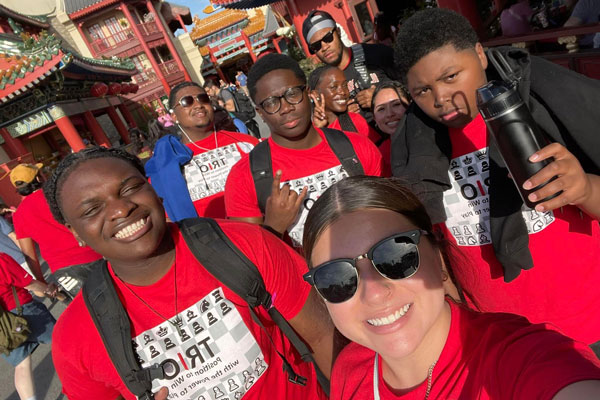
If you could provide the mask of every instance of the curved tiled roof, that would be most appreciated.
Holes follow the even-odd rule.
[[[15,11],[7,7],[0,4],[0,16],[4,16],[8,18],[12,18],[18,21],[27,25],[32,25],[44,29],[48,29],[49,25],[45,16],[37,16],[25,15]]]
[[[218,13],[208,16],[207,18],[201,19],[196,16],[194,18],[194,27],[190,34],[190,38],[193,40],[201,39],[226,27],[235,24],[249,17],[245,11],[235,10],[224,10]]]

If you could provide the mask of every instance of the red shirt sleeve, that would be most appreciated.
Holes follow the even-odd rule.
[[[18,288],[24,288],[30,284],[33,280],[33,277],[24,269],[11,257],[7,254],[3,253],[0,253],[0,264],[1,266],[0,271],[2,282],[8,285],[12,285]]]
[[[302,275],[307,272],[308,268],[304,260],[297,252],[270,233],[256,225],[239,222],[231,222],[222,225],[222,229],[240,249],[257,267],[261,273],[267,290],[272,296],[273,304],[287,320],[294,318],[301,310],[305,303],[311,288],[303,279]]]
[[[226,182],[224,195],[225,203],[226,213],[229,218],[243,218],[262,217],[263,215],[259,207],[255,188],[250,169],[249,157],[244,157],[234,165],[231,169]]]
[[[26,218],[26,203],[27,199],[25,198],[17,209],[13,214],[13,221],[14,231],[18,239],[30,238],[30,234],[27,231],[27,226],[28,226]]]

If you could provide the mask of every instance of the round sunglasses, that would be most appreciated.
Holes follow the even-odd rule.
[[[369,259],[379,274],[385,278],[392,280],[398,280],[412,277],[418,270],[420,261],[418,247],[421,235],[427,235],[428,231],[420,230],[415,230],[407,232],[395,234],[378,242],[366,253],[351,259],[342,258],[329,261],[318,266],[303,275],[304,280],[315,287],[317,291],[328,303],[340,303],[350,300],[357,291],[359,278],[356,262],[362,259]]]

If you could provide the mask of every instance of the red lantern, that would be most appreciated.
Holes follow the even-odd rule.
[[[94,97],[101,97],[103,96],[107,93],[108,89],[108,85],[102,82],[95,82],[90,89],[90,94]]]
[[[121,91],[121,84],[114,82],[112,83],[110,83],[108,87],[108,93],[111,95],[116,95],[120,93]]]
[[[137,93],[139,89],[139,86],[137,84],[133,83],[128,85],[130,86],[129,92],[132,93]]]
[[[130,84],[128,83],[122,83],[121,86],[121,90],[120,94],[123,95],[129,93],[130,93]]]

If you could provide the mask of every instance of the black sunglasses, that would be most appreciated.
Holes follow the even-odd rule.
[[[315,287],[318,292],[328,303],[342,303],[352,298],[357,291],[359,276],[356,261],[362,259],[369,259],[374,267],[380,275],[387,279],[396,280],[408,278],[415,274],[419,267],[419,255],[418,246],[421,235],[428,235],[425,230],[413,230],[388,237],[378,242],[366,253],[358,256],[353,259],[335,259],[322,264],[311,270],[303,276],[304,280]]]
[[[329,43],[333,41],[334,36],[333,36],[337,28],[333,28],[330,32],[325,35],[319,40],[313,43],[309,44],[309,49],[312,55],[320,50],[322,46],[322,42]]]
[[[191,106],[193,105],[195,100],[196,100],[201,104],[210,104],[210,100],[209,96],[205,93],[200,93],[194,96],[192,95],[185,96],[179,99],[178,104],[186,108]]]

